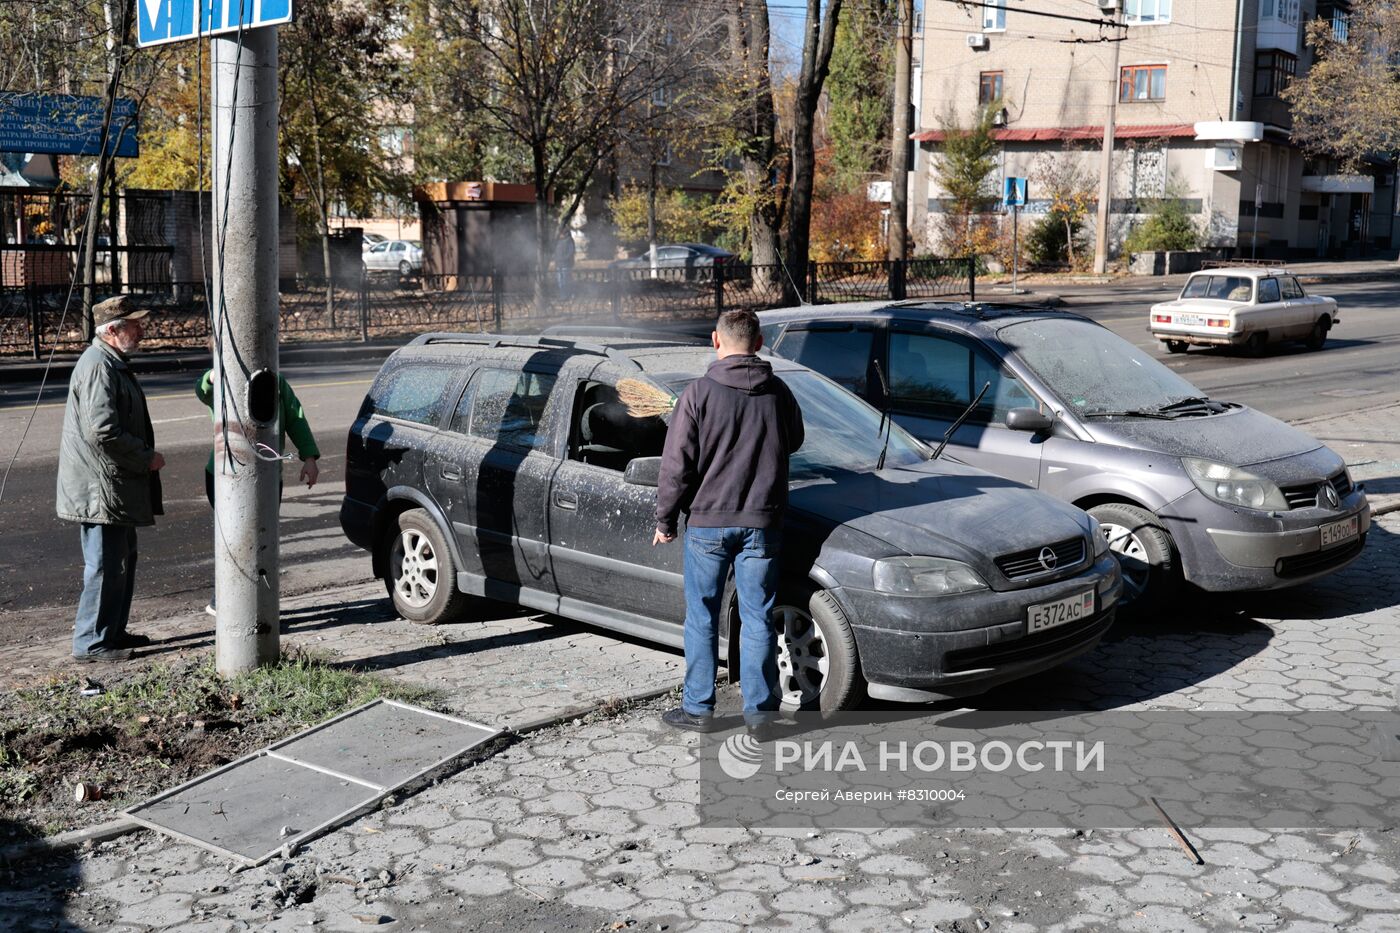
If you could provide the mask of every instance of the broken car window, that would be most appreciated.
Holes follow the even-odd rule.
[[[455,369],[445,366],[409,365],[398,368],[387,374],[371,393],[372,414],[436,426],[439,422],[444,402],[443,397],[448,385],[454,381]]]
[[[470,433],[498,444],[527,450],[542,449],[547,440],[543,418],[556,378],[550,374],[492,369],[482,372],[477,379],[478,385],[472,405]]]

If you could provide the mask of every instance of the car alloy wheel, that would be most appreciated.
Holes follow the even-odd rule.
[[[788,605],[779,605],[773,611],[773,618],[778,630],[778,682],[783,706],[802,708],[816,701],[828,674],[830,661],[823,635],[815,620],[804,610]]]
[[[411,528],[402,529],[395,541],[391,554],[391,570],[394,589],[399,598],[408,606],[419,609],[426,607],[435,597],[439,583],[439,573],[438,560],[431,541],[421,531]]]
[[[411,266],[409,262],[405,261],[401,261],[399,264],[399,273],[401,277],[408,277],[411,273]]]
[[[1146,547],[1138,536],[1130,529],[1118,525],[1101,522],[1101,530],[1109,545],[1110,550],[1118,558],[1124,584],[1123,605],[1129,605],[1146,591],[1151,577],[1151,562]]]

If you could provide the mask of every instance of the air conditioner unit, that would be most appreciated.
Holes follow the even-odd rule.
[[[1120,0],[1097,0],[1097,4],[1099,9],[1104,12],[1116,12],[1119,8],[1120,4]]]
[[[966,41],[969,48],[976,50],[987,50],[990,46],[989,38],[985,35],[980,33],[975,33],[966,35]]]

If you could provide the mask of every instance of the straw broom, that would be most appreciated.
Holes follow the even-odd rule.
[[[677,399],[667,390],[648,382],[633,378],[625,378],[618,381],[616,388],[619,400],[624,406],[631,417],[639,419],[669,415],[674,409]]]

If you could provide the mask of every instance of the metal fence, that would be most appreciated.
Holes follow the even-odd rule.
[[[975,297],[975,261],[967,259],[920,259],[903,262],[810,263],[804,275],[792,277],[784,266],[740,265],[725,269],[583,269],[564,276],[551,275],[543,294],[537,293],[534,278],[527,275],[431,276],[366,275],[349,283],[303,282],[279,295],[281,334],[295,340],[360,340],[441,330],[520,331],[570,319],[601,322],[711,318],[726,310],[778,308],[797,303],[944,297]],[[63,285],[34,285],[0,288],[0,355],[28,355],[39,358],[51,350],[79,350],[83,344],[82,290]],[[210,315],[203,281],[123,285],[120,290],[150,309],[144,344],[152,348],[196,347],[208,338]],[[98,300],[114,294],[114,285],[96,286]]]

